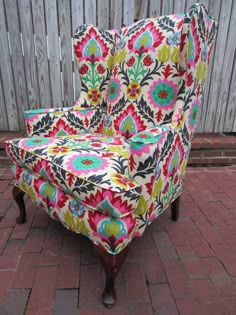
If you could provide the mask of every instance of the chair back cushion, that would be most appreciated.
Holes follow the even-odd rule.
[[[107,91],[107,98],[108,108],[105,116],[103,132],[109,135],[120,134],[128,138],[138,132],[157,125],[165,124],[171,121],[172,116],[183,82],[180,77],[180,44],[182,27],[185,15],[170,15],[156,18],[151,18],[140,21],[130,26],[122,28],[117,37],[113,63],[113,68],[111,77]]]
[[[116,30],[106,31],[94,26],[84,24],[77,29],[73,39],[75,59],[76,59],[81,81],[81,91],[79,99],[75,102],[74,109],[77,109],[81,107],[89,107],[106,106],[106,101],[107,87],[111,72],[113,60]]]

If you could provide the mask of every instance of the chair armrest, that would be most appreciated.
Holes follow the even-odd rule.
[[[26,128],[28,136],[32,137],[36,136],[47,137],[63,136],[88,132],[101,132],[102,127],[102,123],[103,113],[101,107],[82,108],[74,109],[71,107],[66,107],[64,108],[59,108],[41,109],[31,110],[25,111],[25,118]]]

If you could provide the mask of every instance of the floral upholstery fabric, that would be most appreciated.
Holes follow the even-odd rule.
[[[96,244],[112,254],[117,254],[135,237],[142,235],[147,225],[160,215],[181,193],[183,180],[191,146],[191,141],[202,99],[203,89],[216,32],[217,24],[214,18],[208,16],[204,6],[196,4],[184,15],[174,15],[144,20],[117,31],[103,31],[90,25],[79,27],[74,45],[82,81],[82,94],[73,108],[30,111],[26,113],[28,131],[32,138],[11,140],[6,142],[7,151],[14,164],[15,183],[35,201],[44,207],[52,217],[60,220],[67,228],[87,236]],[[91,89],[96,90],[92,96]]]

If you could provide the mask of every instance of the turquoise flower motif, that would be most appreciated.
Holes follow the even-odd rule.
[[[99,233],[107,237],[109,237],[113,236],[117,238],[121,237],[125,235],[126,235],[126,230],[124,222],[120,220],[116,219],[107,219],[103,220],[98,228],[98,233]]]
[[[115,102],[119,97],[121,90],[121,86],[119,80],[115,79],[112,79],[109,84],[108,89],[108,96],[107,94],[108,101],[113,102]]]
[[[28,140],[24,141],[24,146],[27,148],[41,146],[49,144],[51,141],[51,139],[43,138],[38,138],[34,137],[36,138],[26,139]]]
[[[174,173],[173,171],[179,167],[180,163],[180,153],[178,149],[179,148],[176,148],[169,164],[169,166],[168,170],[169,174],[172,174],[172,172]]]
[[[69,208],[74,215],[76,216],[80,216],[84,213],[85,209],[84,205],[79,201],[75,199],[71,201],[70,200],[69,207]]]
[[[117,215],[116,211],[115,210],[108,200],[106,200],[102,202],[98,207],[98,209],[103,211],[106,214]]]
[[[175,46],[179,44],[180,42],[181,33],[180,32],[176,32],[172,34],[168,37],[168,43],[173,46]]]
[[[39,191],[41,195],[47,198],[51,201],[55,203],[56,205],[57,201],[57,188],[52,185],[48,183],[43,183],[40,187]]]
[[[170,108],[174,105],[177,92],[177,86],[170,81],[164,80],[159,80],[154,82],[152,86],[150,88],[148,94],[148,98],[153,105],[154,107],[158,107],[160,109],[165,109],[165,110]]]
[[[101,169],[105,169],[103,168],[107,166],[107,161],[96,155],[89,154],[86,154],[78,156],[73,156],[69,161],[68,166],[71,171],[76,174],[81,173],[88,173],[91,171],[95,171]]]
[[[193,104],[189,117],[189,126],[191,130],[193,130],[196,124],[197,119],[199,110],[199,101],[195,101]]]

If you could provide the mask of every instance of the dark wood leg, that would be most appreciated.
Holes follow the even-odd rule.
[[[178,196],[171,205],[171,218],[173,221],[177,221],[179,217],[180,200],[180,195],[179,198]]]
[[[114,304],[116,301],[116,294],[114,286],[115,280],[115,278],[119,271],[127,255],[128,251],[128,246],[124,249],[118,254],[116,255],[112,255],[103,250],[99,247],[95,245],[95,250],[99,257],[104,268],[106,276],[106,281],[105,288],[102,295],[102,299],[103,303],[107,308],[111,308]]]
[[[16,218],[16,222],[19,224],[21,224],[25,223],[26,219],[26,213],[24,201],[24,194],[25,194],[19,187],[15,186],[14,187],[12,192],[13,198],[17,204],[19,209],[20,214],[21,215]]]

